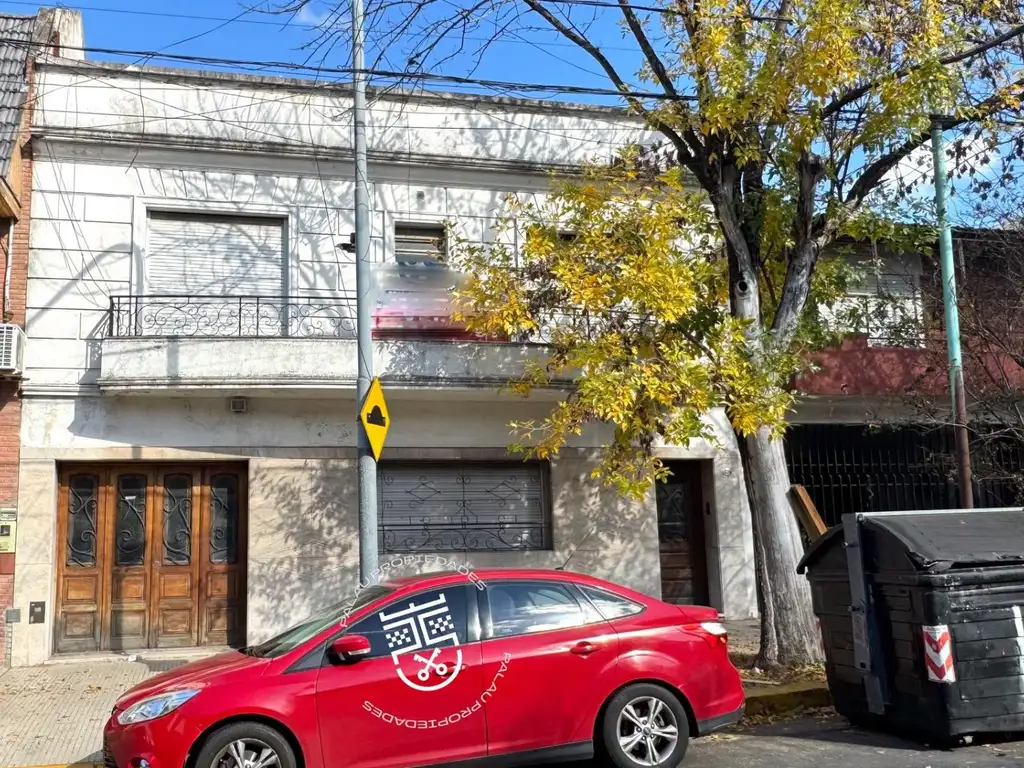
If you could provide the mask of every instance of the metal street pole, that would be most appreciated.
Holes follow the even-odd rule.
[[[355,236],[357,315],[357,398],[355,418],[357,432],[360,583],[367,584],[373,581],[378,565],[377,484],[376,463],[364,428],[359,418],[359,412],[369,390],[373,374],[371,319],[370,229],[366,131],[366,74],[364,70],[364,17],[362,0],[352,0],[353,34],[352,46],[355,177]]]
[[[939,229],[939,246],[941,267],[950,392],[953,408],[957,470],[962,509],[973,509],[972,474],[967,419],[966,397],[964,391],[956,283],[951,231],[947,211],[947,178],[944,141],[941,120],[933,118],[931,125],[931,138],[934,165],[935,205]]]

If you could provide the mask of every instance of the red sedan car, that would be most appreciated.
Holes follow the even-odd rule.
[[[590,758],[598,750],[622,768],[678,765],[690,739],[738,721],[745,701],[738,673],[727,658],[727,635],[713,608],[673,606],[637,592],[583,575],[558,571],[488,570],[472,573],[437,573],[395,580],[363,589],[356,598],[334,605],[261,644],[228,652],[152,677],[120,697],[104,731],[104,758],[107,768],[397,768],[477,761],[511,764]]]

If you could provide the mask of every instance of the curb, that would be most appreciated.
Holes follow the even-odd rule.
[[[786,713],[804,708],[828,707],[832,704],[831,696],[827,685],[822,682],[801,682],[775,687],[753,685],[745,686],[746,702],[744,712],[745,716],[774,715]]]

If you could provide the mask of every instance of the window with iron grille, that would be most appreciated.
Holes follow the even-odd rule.
[[[378,473],[378,496],[380,527],[380,548],[383,554],[460,551],[510,551],[550,549],[550,500],[547,465],[540,462],[381,462]]]
[[[443,224],[395,223],[395,261],[404,264],[444,264],[447,256],[447,246],[446,231]]]
[[[867,337],[869,346],[918,346],[923,339],[922,334],[923,306],[919,275],[906,271],[870,271],[859,286],[849,292],[850,298],[860,306],[861,330]]]

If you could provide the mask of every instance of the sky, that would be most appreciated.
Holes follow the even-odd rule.
[[[312,79],[348,81],[349,75],[316,70],[351,67],[348,0],[341,15],[331,12],[336,5],[328,0],[313,0],[298,13],[272,13],[288,4],[288,0],[66,0],[65,6],[82,11],[86,48],[113,51],[155,52],[258,62],[285,62],[310,68],[300,72],[278,67],[269,72]],[[500,81],[609,89],[609,81],[588,54],[546,27],[545,21],[526,15],[481,57],[472,54],[505,19],[486,16],[468,35],[463,53],[428,71]],[[620,72],[638,90],[648,89],[635,78],[640,55],[619,26],[619,10],[566,4],[561,10],[582,28]],[[383,29],[391,29],[405,9],[399,8],[367,28],[369,64],[378,69],[405,70],[409,46],[423,39],[412,32],[383,51],[377,41]],[[88,50],[88,59],[195,68],[216,68],[211,63],[194,63]],[[526,95],[552,100],[613,104],[622,104],[617,97],[522,89],[509,95]],[[928,146],[896,170],[905,177],[931,177],[931,152]],[[30,0],[0,0],[0,13],[34,14],[40,5]],[[507,91],[475,85],[432,84],[434,90],[499,94]],[[456,0],[433,0],[434,15],[423,17],[429,23],[463,4]],[[951,217],[962,223],[971,216],[960,211],[956,194],[951,200]],[[913,195],[920,200],[931,200],[934,190],[927,182]],[[364,0],[371,9],[380,2],[410,2],[414,0]],[[331,43],[319,46],[326,32]],[[378,80],[378,85],[391,85],[393,80]],[[453,52],[438,49],[436,56]],[[560,0],[550,0],[554,8]]]
[[[266,12],[287,5],[286,0],[125,0],[69,0],[62,4],[82,11],[87,48],[146,51],[266,62],[283,62],[335,68],[351,66],[347,11],[340,20],[330,13],[331,6],[322,0],[314,0],[299,13],[285,14]],[[534,34],[511,36],[490,48],[477,69],[471,69],[477,58],[463,55],[443,65],[443,73],[495,80],[608,88],[610,84],[588,55],[554,33]],[[573,8],[594,20],[593,37],[627,77],[638,69],[637,51],[624,42],[616,25],[617,10]],[[414,33],[403,38],[401,46],[389,46],[388,59],[376,68],[405,69],[404,47],[418,39]],[[520,95],[540,95],[549,99],[619,104],[618,99],[576,94],[534,93],[524,92]],[[28,0],[0,0],[0,13],[33,14],[40,5]],[[87,54],[89,59],[147,63],[138,56],[120,56],[92,51]],[[482,20],[483,27],[465,43],[473,50],[480,45],[493,21]],[[334,33],[332,46],[314,46],[325,26]],[[477,87],[436,85],[434,89],[486,92],[495,91]],[[345,80],[348,76],[307,71],[294,75]],[[372,40],[384,24],[368,30],[368,63],[373,61]],[[185,62],[151,61],[166,66],[191,66]],[[449,10],[455,6],[447,0],[439,0],[438,8]]]

